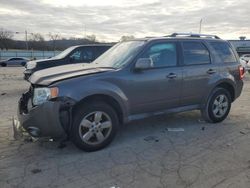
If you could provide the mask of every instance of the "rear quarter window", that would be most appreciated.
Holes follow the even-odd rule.
[[[237,61],[232,49],[229,45],[228,43],[222,42],[210,42],[211,47],[212,47],[223,62],[226,63],[236,62]]]

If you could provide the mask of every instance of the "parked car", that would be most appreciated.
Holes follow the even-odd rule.
[[[31,61],[27,64],[26,69],[24,72],[24,79],[26,80],[36,71],[52,67],[70,64],[81,63],[90,63],[96,59],[96,58],[109,49],[112,45],[110,44],[93,44],[91,45],[85,45],[73,46],[68,48],[56,56],[48,59],[37,60]]]
[[[93,151],[101,149],[108,145],[114,138],[120,125],[133,120],[166,113],[186,111],[200,109],[206,122],[217,123],[223,121],[228,115],[233,101],[240,96],[242,90],[244,70],[241,66],[236,52],[228,42],[209,35],[189,35],[185,36],[174,34],[169,37],[136,39],[119,43],[90,64],[68,65],[35,72],[29,80],[31,84],[29,91],[23,94],[19,102],[18,119],[13,122],[16,133],[21,127],[34,137],[70,138],[76,146],[85,151]]]
[[[242,59],[248,62],[250,61],[250,54],[245,54],[241,56],[240,59]]]
[[[10,59],[0,61],[0,65],[3,67],[10,66],[25,66],[26,64],[29,60],[30,59],[19,57],[15,57],[11,58],[8,58]]]
[[[244,54],[246,55],[242,55],[240,58],[240,62],[241,64],[246,70],[247,71],[250,73],[250,54]]]

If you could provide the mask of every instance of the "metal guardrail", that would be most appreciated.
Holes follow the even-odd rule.
[[[6,59],[14,57],[22,57],[30,59],[44,59],[55,56],[56,55],[60,53],[62,51],[41,51],[25,50],[0,50],[0,60]]]

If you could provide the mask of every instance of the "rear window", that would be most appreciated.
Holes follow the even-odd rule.
[[[236,58],[234,54],[232,49],[231,48],[228,43],[222,42],[211,42],[210,44],[215,51],[216,51],[218,55],[224,63],[227,63],[236,62]]]
[[[183,48],[184,64],[187,65],[195,65],[206,64],[210,63],[210,57],[209,52],[205,46],[200,42],[183,42],[182,44]]]

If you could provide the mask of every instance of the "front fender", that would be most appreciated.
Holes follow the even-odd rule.
[[[61,84],[58,85],[59,89],[59,93],[61,97],[66,96],[72,99],[77,102],[81,101],[82,100],[87,97],[94,95],[105,95],[110,97],[117,101],[120,106],[122,111],[124,115],[125,121],[129,111],[128,98],[120,88],[113,84],[105,81],[89,80],[85,85],[81,87],[81,83],[77,84],[77,83],[73,84],[69,82],[68,83],[64,82],[61,86]]]

